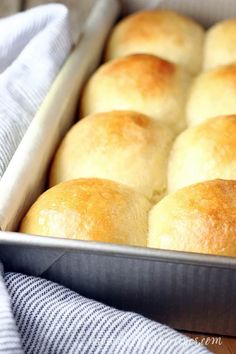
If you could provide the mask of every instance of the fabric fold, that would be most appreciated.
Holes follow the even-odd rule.
[[[85,298],[74,292],[60,285],[44,279],[15,273],[6,273],[4,279],[11,301],[13,314],[18,330],[18,342],[22,341],[24,353],[29,354],[132,354],[161,354],[165,353],[178,354],[190,353],[195,354],[208,354],[208,350],[193,340],[173,330],[166,326],[150,320],[140,315],[130,312],[121,311],[92,300]],[[9,303],[6,292],[5,293],[5,303]],[[11,316],[8,305],[7,310]],[[0,321],[0,329],[3,325]]]
[[[21,345],[21,341],[15,321],[11,308],[11,300],[8,294],[3,278],[3,268],[0,263],[0,354],[23,354],[24,352]]]
[[[0,20],[0,177],[3,175],[13,155],[42,102],[48,92],[51,85],[72,47],[72,39],[70,27],[68,10],[64,5],[54,4],[49,5],[40,6],[19,14]]]

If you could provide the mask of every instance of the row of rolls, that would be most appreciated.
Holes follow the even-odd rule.
[[[41,195],[28,211],[20,224],[20,232],[38,235],[107,242],[164,249],[232,256],[236,256],[236,19],[226,20],[205,31],[201,25],[184,15],[168,10],[152,10],[138,12],[123,19],[112,30],[105,49],[104,62],[85,84],[80,100],[80,120],[71,128],[62,141],[52,161],[49,174],[49,189]]]

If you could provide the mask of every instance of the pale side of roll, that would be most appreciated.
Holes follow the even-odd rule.
[[[168,192],[171,193],[185,186],[199,182],[219,178],[223,179],[236,180],[236,115],[231,115],[212,118],[200,124],[186,130],[179,135],[175,141],[170,155],[168,167]]]
[[[185,106],[190,79],[190,76],[182,69],[176,65],[152,55],[141,54],[137,54],[113,60],[101,66],[91,77],[84,89],[81,100],[81,116],[83,117],[94,113],[115,110],[130,110],[137,111],[164,123],[170,127],[175,132],[182,130],[185,126]]]
[[[220,22],[216,24],[207,31],[205,40],[204,53],[204,69],[209,69],[217,67],[217,66],[230,64],[236,62],[236,45],[235,47],[236,39],[236,18],[230,19]]]
[[[96,179],[79,179],[69,181],[59,184],[43,193],[30,208],[23,220],[20,227],[20,232],[34,235],[51,236],[62,238],[97,241],[140,246],[146,246],[147,242],[147,234],[148,212],[150,208],[150,203],[144,196],[123,185],[108,180]]]
[[[215,180],[192,185],[179,190],[176,192],[168,195],[152,208],[149,215],[149,229],[148,246],[153,248],[210,254],[229,256],[236,256],[236,181],[222,180]]]
[[[201,25],[190,18],[176,12],[168,10],[152,10],[148,11],[143,11],[130,15],[119,22],[114,28],[109,39],[105,55],[106,60],[109,60],[131,54],[140,53],[146,53],[153,54],[185,67],[189,71],[194,74],[198,73],[201,68],[204,37],[204,31]]]
[[[159,199],[166,189],[167,162],[170,148],[173,137],[169,129],[158,122],[153,120],[142,114],[130,111],[110,111],[112,112],[99,113],[86,117],[73,126],[67,134],[59,147],[52,164],[50,175],[50,187],[63,181],[83,177],[97,177],[110,179],[127,185],[150,198]]]
[[[192,126],[200,123],[209,118],[222,115],[236,114],[236,63],[230,65],[222,66],[205,72],[199,75],[195,80],[192,85],[187,103],[187,122],[189,126]]]

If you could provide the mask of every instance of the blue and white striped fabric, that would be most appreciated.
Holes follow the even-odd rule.
[[[46,95],[55,77],[72,47],[68,10],[65,6],[57,4],[38,7],[28,11],[0,20],[0,177],[3,175],[14,153],[34,116]]]
[[[47,280],[15,273],[7,273],[1,276],[0,281],[0,353],[9,354],[20,354],[24,353],[31,354],[156,354],[160,353],[171,354],[205,354],[210,353],[207,349],[188,338],[165,326],[145,318],[135,313],[120,311],[97,302],[87,299],[68,289]]]
[[[0,353],[19,354],[23,354],[20,337],[16,326],[15,319],[14,319],[11,307],[11,300],[8,294],[3,278],[3,268],[0,263]]]

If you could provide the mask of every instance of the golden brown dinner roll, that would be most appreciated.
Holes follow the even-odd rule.
[[[192,86],[187,104],[187,120],[189,126],[198,124],[205,120],[216,116],[234,114],[236,113],[236,64],[226,66],[222,66],[203,73],[197,77]]]
[[[166,188],[167,161],[172,139],[172,135],[166,127],[142,114],[129,111],[110,111],[112,112],[99,113],[86,117],[72,127],[62,142],[56,154],[51,168],[50,179],[50,187],[63,181],[81,177],[97,177],[110,179],[128,185],[149,198],[154,197],[156,201]]]
[[[98,112],[102,112],[114,110],[132,110],[140,112],[165,123],[175,131],[181,130],[185,124],[184,106],[185,106],[187,90],[189,82],[189,77],[187,73],[176,65],[152,55],[139,54],[113,60],[101,66],[90,79],[85,87],[82,97],[81,104],[81,112],[83,117]]]
[[[204,69],[210,69],[216,67],[220,65],[224,65],[236,62],[236,19],[229,19],[216,24],[207,31],[205,42],[204,55]]]
[[[201,124],[186,130],[178,136],[173,146],[170,156],[168,170],[168,192],[173,192],[185,186],[198,182],[219,178],[232,180],[236,180],[236,115],[230,116],[223,116],[210,119]]]
[[[196,73],[200,71],[202,60],[202,52],[204,35],[204,31],[202,27],[190,18],[169,10],[152,10],[148,11],[142,11],[129,16],[118,23],[113,30],[109,39],[105,56],[107,60],[112,59],[130,54],[139,53],[146,53],[153,54],[183,66],[191,72]]]
[[[192,185],[184,188],[174,193],[167,196],[152,208],[149,217],[149,231],[148,246],[156,248],[191,252],[204,253],[229,256],[236,256],[236,181],[222,180],[215,180]]]
[[[147,213],[150,208],[150,204],[146,198],[140,194],[125,186],[108,180],[96,179],[78,179],[61,183],[43,193],[36,201],[29,210],[23,220],[20,227],[20,232],[36,235],[49,236],[53,236],[63,238],[109,242],[121,244],[145,246],[147,241]]]

